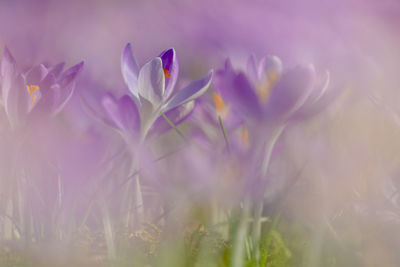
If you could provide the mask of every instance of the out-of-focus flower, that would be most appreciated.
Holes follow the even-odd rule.
[[[123,51],[121,68],[125,82],[130,91],[130,95],[124,95],[118,100],[114,98],[111,94],[105,94],[102,98],[102,105],[112,125],[124,132],[138,136],[144,139],[150,130],[159,132],[169,128],[168,123],[161,115],[163,114],[175,124],[179,124],[192,110],[194,106],[193,101],[204,93],[210,87],[212,76],[212,71],[205,77],[191,83],[182,89],[176,91],[175,86],[178,76],[179,67],[177,57],[174,49],[170,49],[166,50],[139,69],[132,52],[131,46],[129,43]]]
[[[34,116],[34,114],[53,116],[60,112],[72,95],[75,87],[75,80],[77,76],[83,68],[83,62],[80,63],[64,71],[63,70],[65,63],[60,63],[54,66],[47,66],[43,64],[29,68],[27,71],[19,71],[15,60],[8,49],[5,47],[0,65],[1,91],[1,97],[8,120],[13,127],[18,127],[24,124],[30,116]]]
[[[281,62],[279,58],[274,56],[269,56],[264,58],[257,64],[253,56],[249,58],[246,75],[244,72],[234,70],[229,60],[226,61],[225,68],[216,72],[215,85],[216,89],[221,93],[222,98],[230,108],[236,110],[237,114],[247,121],[266,122],[285,122],[298,116],[310,115],[318,111],[324,97],[328,88],[329,82],[329,76],[328,72],[322,85],[318,84],[314,67],[312,65],[304,66],[299,66],[284,70]]]

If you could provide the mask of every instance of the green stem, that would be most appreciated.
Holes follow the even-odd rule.
[[[262,197],[256,205],[254,213],[253,229],[252,233],[253,245],[255,253],[255,258],[258,265],[260,260],[260,247],[259,245],[261,233],[261,220],[264,203],[263,203]],[[269,142],[268,142],[266,150],[266,154],[261,168],[261,180],[264,180],[267,175],[270,163],[273,150],[278,140],[286,126],[285,123],[278,128],[274,131]]]
[[[219,123],[221,127],[221,128],[225,141],[228,151],[229,152],[231,152],[231,148],[227,132],[222,120],[221,116],[218,116]]]
[[[248,227],[248,219],[250,211],[250,207],[251,203],[249,197],[244,200],[242,212],[238,227],[237,226],[236,234],[234,238],[234,241],[231,256],[232,267],[240,267],[244,266],[243,263],[243,258],[245,250],[245,245]]]
[[[165,114],[164,112],[160,111],[160,113],[167,122],[177,133],[186,143],[187,141],[187,140],[185,136],[183,134],[174,124]]]

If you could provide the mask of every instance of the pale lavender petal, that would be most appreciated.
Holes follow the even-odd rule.
[[[263,81],[264,81],[268,78],[267,74],[272,71],[273,72],[279,76],[281,75],[283,70],[283,66],[282,62],[279,57],[275,56],[266,56],[261,59],[259,64],[258,67],[258,80]]]
[[[195,99],[199,97],[206,92],[210,85],[212,80],[213,72],[211,70],[207,76],[203,78],[193,82],[186,87],[177,92],[168,102],[163,109],[164,112],[183,104]]]
[[[11,54],[7,47],[5,47],[3,53],[0,63],[1,86],[2,94],[2,99],[4,103],[5,107],[7,105],[7,101],[9,91],[16,74],[16,64],[15,60]]]
[[[59,113],[65,106],[72,96],[75,88],[75,80],[77,76],[83,68],[83,62],[79,63],[80,64],[75,65],[63,72],[58,81],[55,74],[63,68],[63,64],[59,64],[57,68],[50,71],[53,71],[46,76],[40,84],[40,90],[43,95],[42,100],[38,108],[41,111],[47,112],[53,116]]]
[[[98,120],[112,127],[117,128],[118,128],[115,124],[109,117],[104,108],[102,104],[102,100],[104,96],[105,96],[103,92],[99,90],[90,89],[88,90],[81,90],[80,93],[80,99],[82,107],[86,113],[87,114],[94,119]],[[113,98],[114,97],[110,94],[106,94],[108,95]]]
[[[242,117],[253,117],[255,118],[260,116],[262,112],[257,95],[255,93],[255,89],[250,83],[246,76],[242,73],[235,73],[232,68],[230,63],[228,59],[225,65],[225,69],[217,72],[215,77],[214,84],[215,88],[221,93],[222,97],[226,103]]]
[[[139,93],[140,97],[146,99],[152,104],[155,110],[161,103],[163,99],[164,90],[165,86],[165,77],[164,72],[162,66],[162,61],[160,57],[156,57],[142,67],[139,73],[138,83],[139,87]]]
[[[30,103],[31,105],[31,98],[26,88],[24,79],[21,74],[12,82],[12,86],[10,89],[7,99],[5,99],[6,106],[5,107],[6,113],[8,117],[11,124],[15,126],[21,124],[25,119],[27,115],[29,108]]]
[[[258,71],[255,57],[256,56],[252,55],[248,58],[247,67],[247,73],[250,81],[254,84],[259,81]]]
[[[71,98],[74,92],[75,88],[75,83],[70,83],[70,84],[63,88],[60,87],[56,85],[56,86],[50,89],[51,90],[57,90],[58,92],[57,96],[54,99],[54,104],[52,108],[51,113],[53,116],[59,113],[65,106]]]
[[[79,73],[82,71],[84,64],[83,60],[82,62],[79,63],[73,66],[62,73],[60,79],[56,82],[59,83],[61,88],[62,88],[68,85],[74,81]]]
[[[56,77],[58,77],[62,72],[64,68],[65,64],[65,62],[62,62],[58,64],[49,68],[49,73],[51,73]]]
[[[27,85],[40,85],[40,82],[45,78],[48,73],[48,69],[42,64],[39,65],[32,68],[24,75],[25,77],[25,81]]]
[[[133,54],[131,44],[129,43],[125,46],[121,59],[121,70],[125,83],[132,94],[137,100],[139,100],[138,89],[138,84],[139,68]]]
[[[125,95],[119,99],[119,104],[118,102],[121,120],[124,126],[124,129],[131,133],[139,133],[140,131],[140,115],[137,107],[135,103],[130,96],[126,95]]]
[[[139,113],[137,107],[135,103],[130,96],[126,95],[122,96],[118,101],[110,94],[105,94],[102,100],[102,104],[106,112],[110,118],[120,130],[122,130],[129,134],[138,134],[140,131],[140,118]]]
[[[16,64],[15,60],[7,47],[4,47],[3,53],[2,56],[0,63],[0,74],[3,78],[7,73],[14,73],[16,70]]]
[[[165,74],[166,77],[165,82],[165,88],[164,99],[168,99],[171,94],[174,90],[178,76],[179,70],[179,65],[177,56],[175,51],[172,47],[172,49],[165,50],[165,51],[161,53],[159,57],[162,59],[163,67]]]
[[[301,118],[302,119],[312,116],[320,112],[332,103],[343,90],[344,86],[335,87],[335,89],[332,89],[332,85],[330,83],[330,76],[329,72],[327,72],[322,83],[314,87],[312,92],[303,106],[296,114],[294,118],[295,119]]]
[[[117,128],[122,129],[124,129],[123,121],[122,120],[119,112],[118,101],[112,94],[108,93],[102,97],[101,103],[106,113]]]
[[[55,85],[56,79],[53,74],[49,73],[39,84],[31,82],[32,83],[26,83],[32,85],[38,85],[40,89],[40,90],[33,93],[35,94],[40,91],[41,96],[39,102],[39,99],[35,99],[35,110],[38,112],[42,112],[47,114],[51,112],[55,105],[55,103],[59,93],[59,85]]]
[[[275,118],[279,117],[281,115],[287,116],[292,114],[298,110],[305,102],[309,96],[311,92],[314,85],[315,77],[315,71],[313,65],[305,66],[299,66],[289,70],[283,74],[280,80],[277,85],[273,89],[269,101],[267,105],[267,114]]]

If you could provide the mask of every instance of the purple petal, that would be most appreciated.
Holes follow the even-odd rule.
[[[139,68],[133,54],[131,45],[129,42],[125,47],[123,53],[122,52],[121,65],[121,70],[125,83],[128,87],[133,96],[138,100],[139,100],[138,91],[138,84]]]
[[[131,134],[135,134],[139,133],[140,129],[140,122],[139,113],[137,107],[135,103],[130,96],[126,95],[122,96],[118,101],[110,94],[105,94],[102,100],[102,104],[106,112],[110,118],[115,124],[118,128],[126,132]]]
[[[34,67],[29,70],[25,75],[25,80],[27,85],[40,85],[41,81],[45,78],[48,73],[48,69],[42,64],[39,65]]]
[[[9,93],[7,99],[4,99],[5,103],[5,107],[6,113],[12,125],[18,125],[22,123],[25,119],[27,115],[29,108],[31,104],[31,98],[26,88],[24,78],[20,74],[12,83],[12,87],[10,88]]]
[[[75,88],[75,83],[70,83],[69,85],[63,88],[56,86],[50,90],[58,91],[54,98],[54,104],[52,108],[51,113],[53,116],[59,113],[65,106],[71,98],[74,92]]]
[[[209,87],[211,83],[213,74],[213,70],[212,72],[211,70],[207,76],[203,78],[193,82],[184,88],[178,91],[170,100],[163,109],[164,112],[195,99],[199,97],[206,92],[206,91]]]
[[[115,124],[109,117],[104,108],[102,104],[102,100],[105,95],[101,90],[90,89],[88,90],[81,90],[80,93],[80,99],[82,106],[82,107],[87,114],[91,117],[100,121],[106,124],[111,127],[118,128]],[[106,94],[108,95],[113,98],[114,97],[110,94]]]
[[[36,102],[39,102],[35,108],[35,112],[40,112],[54,116],[60,112],[65,106],[71,98],[75,89],[75,83],[73,82],[66,85],[68,86],[62,87],[56,83],[56,79],[53,73],[49,73],[40,84],[40,92],[41,94],[40,103],[37,98]]]
[[[6,73],[14,73],[16,70],[16,64],[15,60],[7,47],[4,47],[2,58],[0,62],[0,74],[2,77],[6,75]]]
[[[149,101],[153,106],[153,108],[157,108],[161,103],[163,99],[164,90],[165,86],[165,77],[164,72],[162,66],[162,61],[160,57],[156,57],[142,67],[139,73],[138,83],[139,89],[139,96]]]
[[[165,81],[165,88],[164,99],[168,99],[171,94],[174,90],[175,85],[178,77],[179,67],[178,59],[175,51],[172,47],[172,49],[165,50],[165,51],[161,53],[159,57],[162,59],[163,68],[165,73],[166,78]]]
[[[247,73],[250,80],[254,85],[259,79],[257,66],[255,57],[256,56],[252,55],[248,58],[247,67]]]
[[[257,95],[255,94],[255,90],[245,75],[241,73],[236,74],[232,69],[228,60],[225,65],[225,70],[218,71],[215,78],[214,83],[216,89],[221,93],[222,97],[227,104],[234,110],[243,117],[243,116],[252,117],[259,117],[262,113],[262,112]]]
[[[194,101],[191,101],[176,107],[166,112],[165,114],[170,121],[176,126],[178,125],[188,118],[190,114],[191,114],[193,110],[195,105]],[[168,122],[167,122],[163,116],[160,116],[155,122],[152,126],[150,130],[148,135],[150,136],[159,135],[166,132],[167,131],[172,128]]]
[[[120,116],[124,126],[124,129],[132,133],[139,133],[140,131],[140,115],[137,107],[135,103],[130,96],[126,95],[124,95],[124,96],[120,98],[118,105],[119,105]]]
[[[332,103],[341,92],[343,85],[333,91],[330,84],[330,76],[329,72],[327,72],[322,83],[314,88],[312,92],[303,106],[295,115],[295,119],[301,118],[302,119],[312,116],[320,112]]]
[[[66,62],[62,62],[58,64],[49,68],[49,73],[53,74],[56,78],[57,77],[61,74],[63,69],[64,69],[65,63]]]
[[[74,81],[79,73],[82,71],[84,64],[83,60],[82,62],[79,63],[73,66],[62,73],[61,76],[60,80],[57,82],[59,83],[61,88],[62,88],[68,85]]]
[[[297,67],[290,70],[283,74],[280,80],[273,89],[269,100],[267,106],[267,113],[271,116],[275,118],[279,117],[281,114],[286,116],[291,115],[299,109],[305,102],[309,96],[313,87],[315,78],[315,71],[312,65],[306,67],[302,66]]]
[[[124,126],[122,120],[120,116],[118,105],[118,102],[112,94],[108,93],[102,97],[101,103],[106,113],[109,117],[115,126],[120,129],[124,129]]]

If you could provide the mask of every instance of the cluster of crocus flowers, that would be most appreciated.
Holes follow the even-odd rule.
[[[316,73],[315,69],[313,65],[297,66],[293,68],[284,69],[281,61],[277,56],[266,56],[257,64],[254,57],[250,57],[248,61],[246,73],[234,70],[229,60],[226,61],[224,69],[220,70],[216,73],[215,86],[220,93],[224,102],[228,104],[230,109],[235,109],[242,118],[250,120],[263,121],[286,121],[297,116],[308,114],[323,102],[324,102],[329,83],[329,73],[325,73],[325,81],[321,84],[317,84]]]
[[[66,70],[63,70],[65,63],[60,63],[53,66],[48,66],[44,64],[37,65],[30,68],[26,71],[21,71],[15,60],[8,49],[5,47],[0,64],[1,94],[1,101],[10,124],[14,127],[18,127],[26,123],[28,119],[38,113],[45,116],[53,116],[61,111],[74,92],[75,84],[75,80],[77,76],[83,68],[83,62],[80,63]]]
[[[200,203],[212,204],[213,208],[231,210],[246,217],[254,210],[253,241],[255,247],[260,235],[259,221],[262,210],[262,203],[267,186],[268,167],[271,161],[273,148],[284,128],[289,122],[312,115],[323,107],[328,95],[329,73],[321,83],[312,64],[285,69],[278,57],[269,56],[256,63],[255,57],[250,57],[245,73],[234,69],[228,59],[223,69],[217,71],[214,78],[213,71],[183,87],[178,86],[179,64],[175,49],[167,49],[140,67],[133,54],[131,45],[127,44],[122,53],[121,62],[121,79],[126,83],[122,95],[94,86],[94,80],[80,87],[83,107],[102,121],[103,125],[94,124],[87,127],[102,135],[85,148],[84,141],[71,138],[71,144],[78,144],[68,151],[73,156],[55,157],[51,155],[56,149],[43,150],[44,160],[35,154],[41,153],[36,146],[26,147],[37,160],[32,166],[39,169],[43,166],[54,168],[46,177],[55,183],[38,192],[48,192],[48,202],[57,199],[57,208],[62,206],[68,188],[84,202],[88,199],[69,187],[67,179],[72,177],[87,178],[88,192],[102,203],[97,211],[102,217],[102,222],[95,221],[96,226],[102,223],[105,229],[109,256],[115,256],[115,245],[111,231],[111,224],[121,224],[136,231],[144,221],[170,212],[170,203],[185,202],[188,211],[192,207],[191,197]],[[71,98],[74,92],[76,79],[83,66],[82,62],[66,70],[63,63],[52,66],[41,64],[22,72],[6,47],[0,63],[1,104],[12,129],[34,124],[44,117],[50,118],[59,113]],[[175,136],[160,136],[171,128],[181,135],[181,130],[175,127],[187,119],[193,114],[184,132],[185,144],[177,149],[175,140],[167,144],[161,142]],[[90,167],[76,160],[83,150],[93,150],[99,163]],[[28,169],[27,160],[21,163],[21,173],[30,172],[30,176],[42,178],[41,169],[36,173]],[[72,123],[77,123],[73,104],[64,110],[67,118],[73,117]],[[61,140],[66,141],[67,132],[62,134],[49,147]],[[39,136],[45,128],[36,127],[34,132]],[[90,217],[92,207],[90,202],[87,214],[83,221]],[[38,216],[31,220],[38,224],[43,223]],[[232,255],[240,253],[240,247],[233,249]],[[45,210],[47,204],[39,204],[40,210]],[[178,157],[171,157],[172,153],[177,153]],[[121,135],[107,129],[117,130]],[[113,205],[119,207],[111,212]],[[21,153],[17,148],[15,154]],[[231,195],[237,196],[233,201]],[[51,124],[53,120],[44,122]]]
[[[253,55],[248,59],[246,72],[235,70],[228,58],[225,63],[224,68],[216,72],[214,83],[216,91],[213,95],[216,113],[224,120],[229,122],[238,117],[241,123],[235,123],[237,127],[242,125],[239,135],[241,142],[248,148],[252,138],[261,138],[251,136],[260,129],[267,129],[272,130],[281,127],[292,121],[306,118],[322,110],[329,101],[333,99],[332,94],[328,93],[330,77],[329,72],[318,76],[313,65],[302,65],[285,69],[280,59],[275,56],[265,56],[258,63]],[[248,128],[253,128],[253,133],[249,132]],[[269,136],[265,132],[264,137]]]

